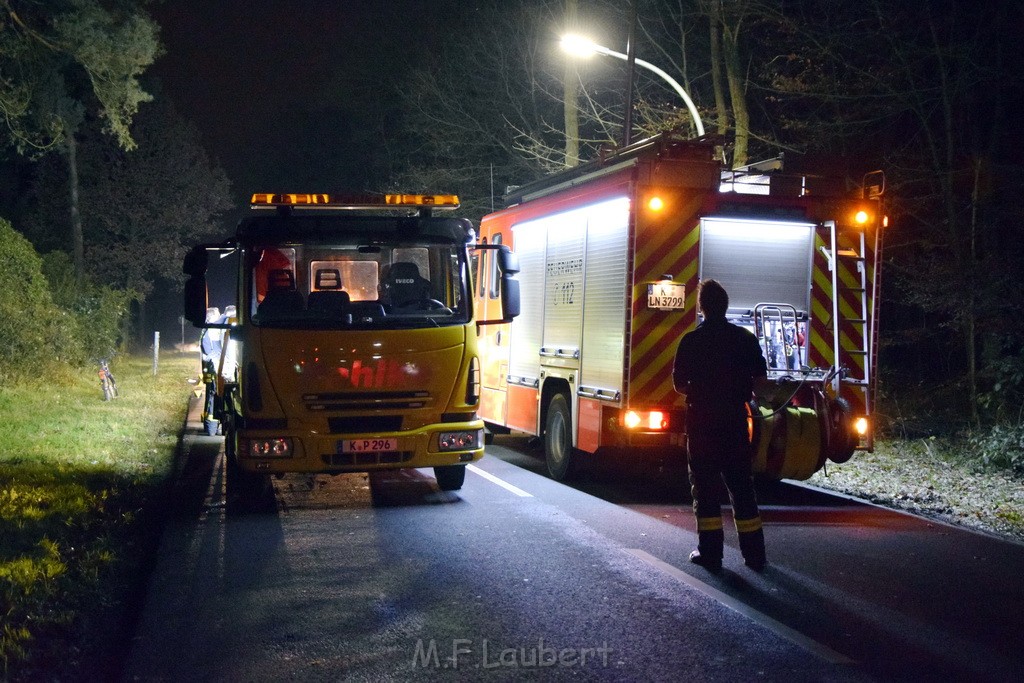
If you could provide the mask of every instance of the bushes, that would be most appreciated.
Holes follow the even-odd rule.
[[[130,294],[86,283],[79,287],[74,281],[73,268],[67,255],[59,252],[42,259],[28,240],[15,230],[8,221],[0,218],[0,351],[0,381],[20,381],[50,376],[69,366],[79,366],[92,359],[110,356],[116,348],[121,319],[127,310]]]
[[[1024,423],[1014,425],[997,425],[987,430],[976,433],[970,436],[969,441],[972,449],[976,451],[979,460],[984,466],[989,468],[1009,470],[1019,475],[1024,475]]]
[[[72,360],[79,355],[73,332],[72,317],[55,305],[46,280],[41,273],[41,259],[27,240],[12,228],[8,221],[0,219],[0,282],[0,380],[25,378],[52,370],[55,363]]]
[[[48,281],[56,304],[73,317],[77,343],[84,355],[84,360],[94,360],[111,357],[119,347],[119,336],[123,321],[129,310],[130,302],[135,298],[133,293],[85,282],[80,286],[75,283],[73,263],[67,253],[58,251],[46,254],[43,258],[42,271]]]

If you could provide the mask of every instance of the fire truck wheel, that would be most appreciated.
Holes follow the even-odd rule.
[[[555,481],[564,481],[570,479],[575,471],[575,466],[572,442],[572,420],[568,400],[564,394],[557,394],[552,398],[547,411],[546,426],[544,438],[546,466],[550,475]]]
[[[439,488],[443,491],[453,491],[461,489],[463,485],[465,477],[466,467],[462,465],[456,465],[452,466],[442,466],[434,467],[434,473]]]
[[[843,398],[836,398],[831,408],[831,423],[828,458],[834,462],[840,464],[849,461],[852,456],[856,446],[856,439],[853,434],[851,422],[852,409],[848,401]]]

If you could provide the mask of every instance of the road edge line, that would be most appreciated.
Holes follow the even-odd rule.
[[[478,475],[507,490],[520,497],[533,497],[533,495],[485,471],[474,465],[470,464],[465,467]]]

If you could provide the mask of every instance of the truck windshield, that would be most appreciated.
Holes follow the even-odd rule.
[[[257,326],[319,329],[431,327],[464,324],[470,319],[467,285],[468,271],[464,246],[417,239],[355,243],[337,242],[262,244],[247,249],[246,268],[250,320]]]

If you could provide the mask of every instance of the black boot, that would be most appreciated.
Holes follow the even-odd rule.
[[[712,572],[720,571],[722,567],[722,560],[724,549],[724,535],[721,525],[721,517],[713,518],[698,518],[698,549],[692,552],[689,557],[690,561]]]
[[[736,520],[740,549],[746,565],[753,570],[758,572],[763,571],[766,565],[765,541],[759,517],[752,520]]]

